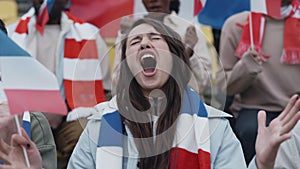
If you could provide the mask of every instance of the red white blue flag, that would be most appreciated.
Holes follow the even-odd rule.
[[[265,14],[272,17],[277,18],[281,18],[281,10],[280,12],[281,4],[281,0],[250,0],[251,4],[250,8],[252,12],[260,13]]]
[[[20,114],[26,111],[38,111],[66,115],[67,111],[65,103],[60,93],[60,92],[56,77],[46,68],[22,49],[10,39],[5,34],[0,31],[0,65],[1,79],[6,97],[9,105],[11,115]]]
[[[105,38],[115,38],[119,29],[119,21],[116,20],[126,15],[128,15],[147,12],[141,0],[119,0],[115,1],[109,0],[72,0],[70,10],[72,14],[83,19],[88,22],[93,24],[100,28],[101,28],[101,35]],[[180,0],[180,4],[178,16],[190,21],[196,20],[198,23],[196,16],[202,9],[205,4],[206,0]]]
[[[44,1],[40,7],[39,10],[37,18],[36,27],[37,31],[38,30],[42,35],[44,31],[44,26],[49,20],[49,15],[51,11],[53,5],[55,1],[56,0],[44,0]]]

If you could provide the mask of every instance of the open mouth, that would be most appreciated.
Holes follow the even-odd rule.
[[[146,54],[142,56],[141,59],[141,64],[145,73],[147,74],[151,74],[155,73],[157,62],[158,61],[156,61],[154,56],[150,54]]]
[[[148,12],[160,12],[161,10],[161,6],[155,5],[156,6],[151,6],[150,9],[151,11]]]

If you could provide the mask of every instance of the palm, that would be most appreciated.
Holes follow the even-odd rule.
[[[23,164],[26,164],[24,159],[25,159],[21,148],[17,147],[15,148],[10,148],[8,153],[7,156],[8,156],[7,159],[6,164],[12,165],[11,166],[12,168],[16,168],[20,167],[21,168],[26,168],[26,165]]]
[[[298,121],[300,117],[300,111],[299,113],[300,105],[300,100],[297,96],[293,96],[290,100],[288,104],[285,109],[278,117],[271,121],[270,125],[266,128],[266,115],[264,111],[260,111],[258,115],[258,133],[256,143],[256,154],[258,166],[259,165],[265,166],[262,168],[273,168],[274,163],[278,149],[281,143],[290,138],[289,132],[291,131]]]

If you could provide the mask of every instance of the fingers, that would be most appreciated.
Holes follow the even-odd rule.
[[[189,26],[186,31],[186,36],[194,37],[196,34],[196,30],[194,26]]]
[[[187,32],[196,32],[195,26],[190,26],[187,28]]]
[[[28,135],[24,128],[21,128],[21,132],[23,137],[26,137],[24,138],[30,142],[31,140]]]
[[[2,138],[0,140],[0,161],[2,161],[7,164],[10,164],[9,160],[8,162],[8,158],[7,154],[8,154],[10,149],[8,145],[4,142]]]
[[[5,164],[11,165],[11,163],[8,159],[7,161],[8,157],[6,154],[5,154],[1,152],[0,153],[0,160]],[[2,164],[1,166],[0,164],[0,169],[1,169]],[[8,167],[8,166],[7,165],[7,167]]]
[[[26,146],[27,148],[28,144],[30,148],[30,142],[24,137],[19,134],[13,134],[11,140],[11,145],[16,147],[19,146]],[[26,132],[25,134],[27,135]]]
[[[259,111],[257,116],[258,122],[258,131],[262,130],[261,129],[266,127],[266,112],[264,111]]]
[[[184,42],[188,48],[193,49],[196,44],[198,41],[198,37],[196,33],[196,28],[193,26],[189,26],[186,30],[186,32],[184,38]]]
[[[291,134],[289,133],[287,133],[281,136],[280,137],[277,141],[278,146],[279,145],[285,141],[291,138]]]
[[[255,49],[254,47],[250,47],[248,50],[248,54],[249,52],[255,60],[260,66],[261,64],[262,66],[263,62],[262,58],[259,54]]]
[[[1,137],[0,142],[0,151],[6,154],[8,154],[11,148],[10,148],[8,144],[7,145]]]
[[[298,95],[293,95],[290,99],[287,105],[284,110],[278,117],[279,120],[286,121],[292,116],[290,112],[293,107],[295,107],[295,105],[299,97]],[[299,108],[298,109],[299,111]]]
[[[295,96],[292,96],[288,104],[285,108],[283,112],[279,115],[278,119],[281,120],[282,124],[282,130],[280,134],[285,134],[291,131],[298,122],[300,118],[300,99],[297,98],[299,98],[298,95],[293,95]]]
[[[282,134],[290,132],[295,126],[299,121],[300,117],[300,111],[298,111],[294,117],[289,122],[284,125],[282,130]]]
[[[126,16],[125,16],[121,18],[120,24],[121,32],[122,30],[125,34],[127,32],[129,28],[133,25],[134,22],[132,17]]]
[[[15,168],[9,165],[0,165],[0,169],[13,169]]]

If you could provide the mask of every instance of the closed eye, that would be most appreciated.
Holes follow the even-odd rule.
[[[139,40],[134,40],[130,42],[130,46],[137,44],[141,41]]]
[[[160,34],[154,33],[150,33],[151,40],[158,40],[162,39],[162,36]]]
[[[137,36],[132,39],[130,41],[129,45],[131,46],[137,44],[141,41],[141,37]]]

